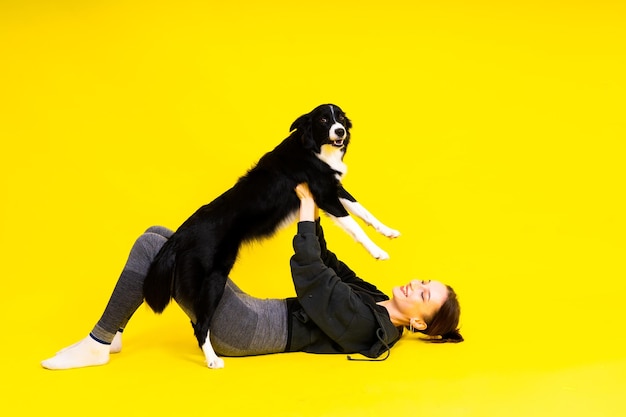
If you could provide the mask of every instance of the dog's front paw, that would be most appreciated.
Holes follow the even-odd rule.
[[[387,252],[377,247],[374,247],[369,250],[370,253],[375,259],[380,260],[388,260],[390,257]]]
[[[389,238],[396,238],[400,236],[400,232],[394,229],[392,229],[384,225],[382,225],[376,230],[380,233],[385,236]]]
[[[377,232],[389,238],[395,238],[399,236],[400,236],[400,232],[385,225],[379,222],[374,222],[372,225]]]
[[[224,368],[224,360],[218,357],[215,357],[208,361],[207,364],[210,369],[219,369]]]

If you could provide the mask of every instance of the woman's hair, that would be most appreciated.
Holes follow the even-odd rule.
[[[428,320],[426,320],[427,328],[423,330],[413,330],[427,335],[431,338],[424,339],[430,342],[437,343],[443,343],[447,342],[456,343],[461,342],[464,340],[459,331],[458,326],[460,315],[460,305],[455,291],[447,285],[448,293],[447,299],[434,316]]]

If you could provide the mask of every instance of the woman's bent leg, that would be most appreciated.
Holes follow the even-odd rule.
[[[111,352],[115,353],[121,351],[121,333],[134,313],[143,301],[143,283],[151,263],[160,249],[173,232],[161,227],[152,227],[137,239],[131,250],[126,264],[119,278],[108,303],[100,319],[94,327],[88,337],[60,351],[53,357],[42,362],[42,366],[49,369],[66,369],[89,366],[100,365],[107,363]]]

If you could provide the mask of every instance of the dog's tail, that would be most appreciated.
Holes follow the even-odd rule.
[[[162,313],[169,303],[172,297],[172,291],[175,269],[176,253],[175,248],[176,244],[175,239],[170,239],[163,246],[158,253],[151,265],[143,284],[143,295],[146,302],[153,311],[157,313]]]

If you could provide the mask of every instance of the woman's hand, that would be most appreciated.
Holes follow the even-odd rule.
[[[315,221],[319,216],[319,211],[312,194],[307,183],[300,183],[295,189],[296,194],[300,200],[300,221]]]

